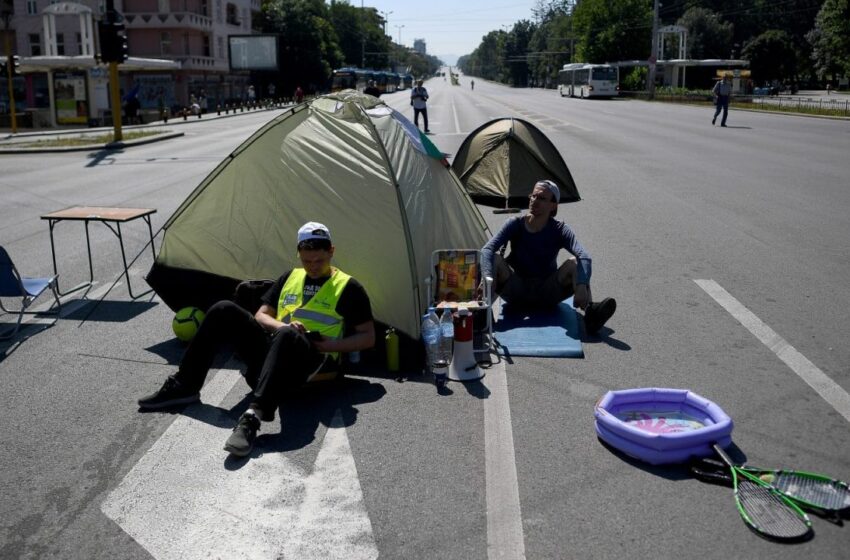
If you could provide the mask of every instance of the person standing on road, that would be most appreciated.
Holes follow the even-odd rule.
[[[585,333],[595,335],[616,311],[616,301],[610,297],[596,303],[592,302],[590,286],[592,257],[581,245],[572,229],[565,223],[555,219],[561,191],[553,181],[541,180],[536,183],[529,198],[529,209],[526,215],[513,218],[505,223],[501,229],[481,250],[482,276],[494,278],[494,290],[506,302],[533,309],[552,308],[573,294],[573,306],[584,311]],[[558,268],[557,257],[562,248],[572,255]],[[510,253],[505,259],[499,254],[510,242]]]
[[[297,231],[297,252],[303,267],[290,270],[281,276],[262,297],[259,309],[253,314],[231,300],[220,301],[210,308],[196,335],[187,349],[177,372],[168,377],[160,390],[137,401],[141,410],[156,410],[199,401],[200,390],[216,355],[227,345],[231,345],[247,364],[246,381],[253,390],[253,399],[226,442],[224,449],[237,457],[250,454],[262,421],[272,421],[281,398],[288,392],[300,386],[316,373],[337,371],[340,354],[371,348],[375,342],[375,329],[368,295],[360,283],[331,264],[334,250],[328,228],[317,222],[308,222]]]
[[[471,90],[475,91],[474,90],[475,83],[474,80],[471,79],[470,83],[471,87]]]
[[[715,98],[716,109],[712,121],[712,125],[716,125],[716,120],[721,111],[723,111],[721,122],[721,127],[727,127],[726,123],[728,112],[729,103],[732,91],[730,80],[728,75],[724,75],[722,79],[715,84],[713,91]]]
[[[411,91],[411,104],[414,110],[414,125],[418,128],[419,115],[422,114],[425,128],[425,134],[430,133],[428,122],[427,106],[428,94],[427,89],[423,87],[423,80],[419,79],[416,83],[417,85]]]

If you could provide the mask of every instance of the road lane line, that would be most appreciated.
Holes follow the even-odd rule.
[[[459,133],[461,132],[459,124],[459,121],[454,100],[452,100],[452,108],[454,119],[455,125],[455,129],[456,127],[455,133]]]
[[[509,400],[505,366],[504,361],[500,360],[487,370],[483,383],[490,393],[484,404],[487,528],[488,560],[502,559],[520,560],[525,558],[524,542]]]
[[[300,560],[373,560],[379,556],[341,413],[337,411],[326,431],[312,469],[301,466],[279,451],[265,451],[259,444],[249,459],[233,461],[221,448],[235,422],[220,405],[241,378],[232,360],[221,370],[211,372],[212,378],[201,391],[203,403],[187,407],[185,415],[178,416],[101,505],[101,511],[116,523],[157,560],[199,560],[208,558],[267,560],[296,558]],[[274,430],[273,424],[265,423],[262,430]]]
[[[850,422],[850,395],[809,360],[713,280],[705,280],[695,279],[694,281],[758,339],[773,352],[792,370],[840,414]]]

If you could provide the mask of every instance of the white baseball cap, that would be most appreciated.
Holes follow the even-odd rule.
[[[331,238],[329,230],[325,225],[317,222],[308,222],[302,226],[298,231],[298,244],[304,241],[314,239],[322,239],[330,242]]]

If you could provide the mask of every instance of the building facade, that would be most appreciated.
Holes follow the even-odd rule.
[[[137,95],[143,109],[178,108],[188,106],[193,97],[206,97],[208,108],[246,98],[249,78],[247,73],[230,72],[228,57],[228,35],[252,35],[252,18],[260,9],[260,0],[114,0],[114,8],[124,15],[130,59],[165,60],[176,61],[181,65],[179,70],[140,69],[140,65],[119,65],[122,95]],[[106,13],[106,0],[79,0],[75,2],[59,2],[55,0],[12,0],[14,8],[10,27],[13,31],[14,52],[22,57],[68,57],[69,68],[75,68],[75,60],[90,59],[97,50],[95,34],[96,22]],[[23,102],[24,107],[44,107],[47,103],[47,74],[26,75],[25,92]],[[105,66],[83,69],[87,81],[102,79]]]

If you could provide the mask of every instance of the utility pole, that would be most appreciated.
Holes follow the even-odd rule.
[[[649,98],[653,100],[655,93],[655,87],[656,69],[658,42],[658,22],[659,0],[654,0],[653,13],[651,47],[651,54],[649,60],[648,93]]]
[[[365,68],[365,45],[366,41],[365,30],[365,13],[364,0],[361,0],[361,15],[360,19],[361,43],[361,68]]]
[[[386,36],[388,19],[389,15],[393,14],[393,11],[381,11],[380,13],[382,14],[383,18],[383,24],[384,30],[383,28],[384,36],[385,34]]]

